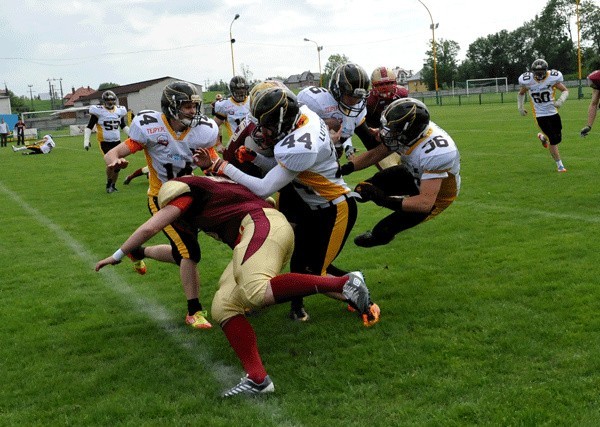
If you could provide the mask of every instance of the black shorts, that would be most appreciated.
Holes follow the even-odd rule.
[[[105,154],[109,151],[114,148],[121,143],[119,142],[121,141],[101,141],[100,144],[101,149],[104,154]]]
[[[559,114],[549,116],[539,117],[536,118],[538,125],[542,131],[548,138],[551,145],[555,145],[559,144],[562,140],[562,124],[561,119]]]

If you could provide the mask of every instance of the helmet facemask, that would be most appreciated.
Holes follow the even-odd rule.
[[[351,117],[355,117],[359,115],[366,106],[366,100],[368,96],[369,78],[364,69],[355,64],[348,63],[340,65],[334,72],[329,84],[329,89],[332,95],[337,102],[340,110],[344,115]],[[357,102],[353,103],[347,102],[347,97],[354,98]]]
[[[404,153],[425,135],[429,128],[429,113],[425,105],[419,101],[409,98],[405,98],[395,101],[387,107],[382,114],[381,118],[380,135],[383,142],[390,150],[402,153]]]
[[[194,127],[200,124],[202,118],[201,109],[202,100],[196,89],[192,84],[185,82],[175,82],[166,86],[163,91],[163,95],[161,99],[161,106],[164,114],[168,117],[179,122],[186,127]],[[181,107],[190,105],[184,103],[192,103],[194,107],[193,110],[189,108],[185,108],[185,112]]]
[[[542,59],[538,59],[533,62],[531,69],[534,75],[534,78],[539,81],[543,80],[546,76],[547,75],[548,65],[546,61]]]
[[[293,130],[300,115],[299,107],[296,99],[292,92],[287,89],[283,89],[279,87],[269,87],[254,94],[251,103],[251,117],[256,126],[252,133],[252,137],[259,147],[266,149],[273,146]]]
[[[170,104],[168,108],[169,114],[172,118],[180,122],[187,127],[194,127],[198,125],[200,121],[201,117],[201,102],[198,100],[194,100],[195,96],[200,97],[196,95],[192,96],[192,101],[180,101],[174,100]],[[181,110],[182,105],[186,102],[193,102],[195,105],[195,112],[192,114],[186,113]]]
[[[249,90],[249,86],[245,78],[241,76],[234,76],[231,80],[229,86],[231,96],[235,102],[241,103],[245,101],[248,96]]]
[[[107,91],[102,94],[102,103],[105,108],[110,109],[114,108],[114,107],[117,103],[117,98],[114,92],[110,91]]]
[[[385,67],[379,67],[372,72],[371,78],[371,82],[374,93],[381,98],[386,99],[391,99],[394,95],[396,91],[397,84],[396,77],[396,73],[392,69]]]

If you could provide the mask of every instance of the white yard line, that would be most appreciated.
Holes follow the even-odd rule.
[[[144,314],[158,326],[177,345],[188,352],[204,370],[211,373],[216,382],[224,389],[234,386],[239,380],[243,371],[241,366],[232,367],[212,359],[209,351],[205,351],[207,344],[186,331],[182,319],[174,320],[174,316],[163,306],[158,303],[138,294],[135,290],[115,269],[108,267],[95,274],[101,274],[104,279],[103,283],[112,291],[120,296],[131,304],[135,310]],[[101,257],[94,254],[44,214],[24,201],[18,194],[5,187],[0,180],[0,191],[11,199],[35,221],[49,230],[73,252],[92,273],[92,267]],[[256,408],[263,416],[279,425],[298,426],[302,424],[289,419],[275,399],[269,397],[268,401],[257,399],[250,399],[246,402]],[[198,331],[199,336],[206,333],[222,333],[216,324],[212,332]],[[242,401],[233,398],[234,405],[239,405]]]

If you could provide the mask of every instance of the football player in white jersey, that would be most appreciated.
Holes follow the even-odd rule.
[[[367,74],[363,68],[353,63],[339,65],[332,74],[329,84],[329,90],[321,87],[308,87],[299,92],[297,98],[299,103],[307,106],[324,120],[330,129],[337,131],[341,127],[341,133],[339,141],[333,141],[339,158],[343,152],[349,160],[354,154],[355,150],[352,144],[352,135],[356,134],[368,149],[378,144],[366,124],[366,117],[367,113],[366,102],[370,82]]]
[[[163,183],[173,178],[191,174],[194,167],[193,151],[202,148],[211,149],[216,143],[218,132],[218,126],[213,120],[201,114],[201,98],[195,86],[187,82],[175,81],[165,86],[162,94],[161,103],[162,112],[148,110],[139,112],[132,122],[129,138],[105,155],[105,160],[108,167],[118,169],[126,167],[128,163],[125,157],[138,151],[144,151],[149,171],[148,208],[154,214],[159,211],[158,193]],[[199,299],[200,281],[197,266],[201,256],[196,240],[183,231],[168,226],[163,230],[171,244],[136,248],[129,257],[138,264],[145,257],[178,264],[182,273],[182,281],[185,295],[188,301],[188,311],[185,322],[195,328],[205,329],[211,327]],[[145,274],[145,264],[142,270],[136,269],[141,274]],[[216,151],[212,149],[212,155],[217,156]]]
[[[525,116],[527,112],[524,107],[525,94],[529,91],[535,120],[541,131],[538,136],[544,148],[548,148],[552,157],[556,163],[558,172],[567,172],[562,162],[559,154],[558,145],[562,140],[562,122],[557,110],[567,100],[569,93],[563,82],[563,76],[561,72],[553,69],[549,70],[547,62],[542,59],[538,59],[533,62],[530,71],[522,74],[518,80],[520,87],[518,94],[518,109],[521,115]],[[556,88],[562,93],[556,100],[554,94]]]
[[[129,129],[125,122],[125,118],[127,115],[127,108],[116,105],[118,100],[116,95],[112,90],[108,90],[102,93],[102,105],[92,105],[89,109],[90,119],[87,126],[84,130],[84,147],[86,151],[90,149],[90,136],[95,125],[97,132],[97,138],[102,153],[105,154],[121,142],[120,129],[123,129],[128,135]],[[107,181],[106,186],[106,192],[111,193],[117,191],[115,184],[118,178],[118,170],[111,169],[107,167],[106,170]]]
[[[56,145],[52,138],[52,135],[48,134],[49,135],[44,135],[43,139],[40,140],[34,143],[19,147],[12,146],[13,151],[16,152],[26,150],[30,151],[26,153],[21,153],[24,155],[47,154],[53,149]]]
[[[249,111],[249,86],[245,78],[241,76],[234,76],[231,80],[229,85],[231,97],[215,102],[213,110],[214,119],[218,126],[225,124],[230,139],[239,125],[247,115]],[[225,148],[220,146],[216,149],[222,152]]]
[[[258,196],[265,198],[291,184],[298,197],[294,199],[293,210],[281,205],[284,201],[280,200],[280,209],[295,226],[295,247],[290,263],[290,272],[325,276],[328,267],[341,251],[356,220],[357,208],[355,197],[343,179],[338,175],[339,164],[326,124],[306,106],[299,106],[295,95],[286,88],[268,87],[254,93],[250,101],[250,113],[256,121],[256,128],[253,134],[255,141],[263,148],[273,147],[275,155],[271,158],[256,154],[253,162],[268,171],[263,178],[250,176],[220,158],[211,163],[206,153],[199,153],[197,159],[202,167],[209,167],[212,172],[225,175],[248,188]],[[374,318],[380,315],[374,304],[370,315]],[[303,309],[302,318],[296,320],[309,320]],[[295,215],[290,219],[287,214],[293,211]]]
[[[587,76],[588,85],[592,88],[592,95],[590,103],[588,109],[587,124],[580,132],[581,137],[587,136],[591,130],[597,114],[597,111],[600,107],[600,70],[596,70],[591,73]]]
[[[384,245],[393,240],[396,234],[434,217],[447,208],[456,198],[460,189],[460,156],[454,140],[443,130],[431,121],[428,109],[422,102],[411,98],[403,98],[392,102],[382,113],[380,129],[381,144],[357,157],[341,168],[341,174],[346,175],[374,164],[389,155],[390,151],[399,153],[401,157],[401,165],[384,169],[365,181],[358,184],[355,190],[361,195],[361,202],[372,201],[379,205],[395,211],[376,224],[372,231],[365,232],[355,238],[355,243],[363,248]]]

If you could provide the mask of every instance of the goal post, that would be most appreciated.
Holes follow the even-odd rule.
[[[507,77],[493,77],[495,78],[490,78],[470,79],[466,80],[466,95],[468,96],[471,90],[472,92],[479,87],[479,93],[484,92],[508,92],[508,81]],[[500,89],[504,86],[503,90]]]

